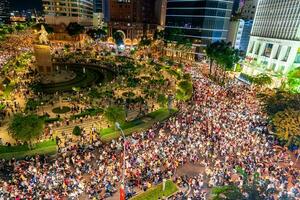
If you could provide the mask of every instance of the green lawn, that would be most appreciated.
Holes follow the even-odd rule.
[[[121,124],[121,126],[125,134],[126,135],[130,135],[134,132],[137,132],[145,130],[151,128],[151,126],[157,122],[159,122],[163,121],[167,119],[173,114],[177,111],[173,110],[169,113],[168,109],[160,109],[158,110],[153,112],[146,115],[146,116],[139,119],[136,119],[132,121]],[[120,131],[115,129],[113,126],[112,128],[108,128],[100,130],[100,136],[102,141],[104,142],[108,142],[119,137],[120,137]]]
[[[165,191],[162,191],[162,184],[160,184],[151,188],[144,192],[135,196],[129,200],[158,200],[158,198],[160,198],[164,196],[167,197],[177,192],[178,190],[178,189],[175,183],[174,184],[171,180],[167,180],[166,182]]]
[[[36,154],[43,155],[51,155],[56,154],[57,150],[57,146],[55,141],[53,140],[49,140],[47,141],[46,141],[35,144],[33,148],[31,149],[28,148],[28,145],[13,146],[7,147],[9,146],[0,146],[0,159],[10,159],[12,158],[21,159],[27,156],[35,156]]]

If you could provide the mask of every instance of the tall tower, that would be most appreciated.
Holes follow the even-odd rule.
[[[124,33],[126,39],[125,44],[132,44],[131,41],[137,41],[133,43],[136,43],[143,36],[151,37],[153,35],[159,24],[159,17],[156,16],[157,12],[156,11],[157,0],[109,0],[109,17],[104,17],[109,20],[109,36],[112,37],[115,32],[119,31]],[[106,0],[106,4],[108,3]]]
[[[198,58],[202,57],[204,54],[204,49],[206,45],[212,42],[220,40],[225,40],[227,36],[230,18],[232,10],[233,4],[233,0],[221,0],[217,1],[213,0],[203,0],[199,1],[187,0],[168,0],[167,7],[166,24],[166,28],[170,30],[173,29],[180,29],[182,33],[182,37],[186,37],[191,39],[195,47],[196,45],[196,54]]]
[[[94,7],[93,12],[93,26],[96,28],[102,28],[104,23],[103,4],[103,0],[93,0]]]
[[[249,45],[247,51],[247,57],[251,60],[249,63],[254,63],[258,65],[260,71],[267,71],[282,74],[287,74],[292,69],[296,67],[300,67],[300,0],[260,0],[257,7],[251,34]],[[251,69],[251,65],[249,64],[246,73],[253,74],[258,73],[257,70]]]
[[[5,23],[9,21],[10,17],[10,7],[9,0],[1,0],[0,3],[0,23]]]

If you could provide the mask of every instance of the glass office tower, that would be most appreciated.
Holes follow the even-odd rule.
[[[226,40],[227,34],[228,34],[229,22],[233,6],[233,0],[168,0],[167,6],[166,25],[166,29],[180,29],[181,34],[183,37],[187,37],[191,39],[195,47],[196,45],[196,52],[198,58],[204,55],[203,51],[205,46],[210,43],[215,41],[222,40]]]
[[[10,17],[10,8],[9,4],[10,5],[8,0],[0,0],[0,23],[5,23],[9,21]]]

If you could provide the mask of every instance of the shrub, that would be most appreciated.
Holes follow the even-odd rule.
[[[82,131],[81,132],[81,128],[79,126],[75,126],[72,133],[74,134],[72,135],[79,136],[80,136]]]
[[[41,105],[41,102],[39,100],[29,99],[26,104],[25,111],[33,111],[37,109],[37,107]]]
[[[63,108],[57,107],[53,109],[52,110],[53,113],[59,114],[63,114],[69,112],[71,109],[69,107],[65,106],[61,107]]]

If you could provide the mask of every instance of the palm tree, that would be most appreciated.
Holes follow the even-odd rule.
[[[206,52],[207,57],[210,59],[209,71],[209,75],[211,75],[213,63],[215,59],[216,51],[215,47],[215,43],[212,43],[208,45],[205,50]]]

